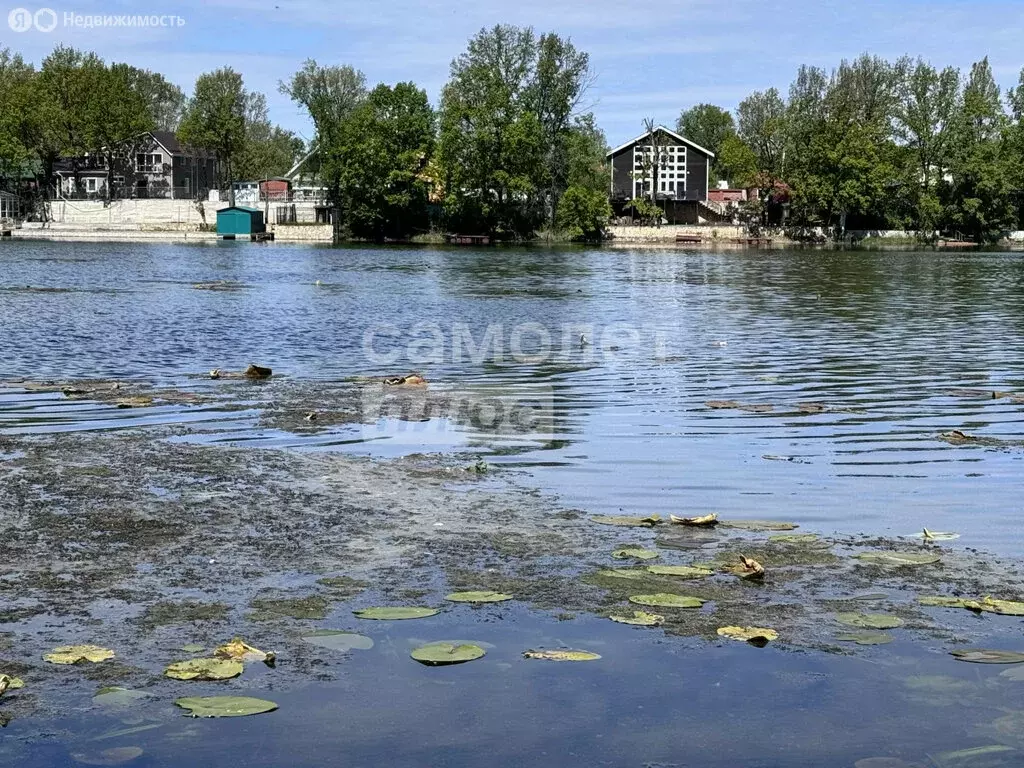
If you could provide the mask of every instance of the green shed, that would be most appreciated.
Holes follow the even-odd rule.
[[[233,239],[238,236],[251,238],[255,236],[266,232],[266,227],[262,210],[238,206],[233,206],[217,211],[217,232],[219,236]]]

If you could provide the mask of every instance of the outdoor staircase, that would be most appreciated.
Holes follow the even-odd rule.
[[[731,218],[727,206],[723,203],[716,201],[706,200],[702,200],[698,202],[698,216],[706,222],[711,223],[722,223],[731,222]]]

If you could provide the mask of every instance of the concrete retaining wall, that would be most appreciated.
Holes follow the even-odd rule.
[[[196,203],[190,200],[116,200],[107,206],[101,201],[55,201],[50,204],[51,219],[56,223],[98,227],[121,228],[198,230],[204,222]],[[229,206],[228,202],[202,202],[204,214],[207,225],[216,226],[216,211]]]
[[[720,225],[667,225],[659,227],[623,226],[615,226],[609,227],[609,232],[614,236],[612,242],[629,243],[664,242],[675,243],[677,235],[683,235],[700,236],[708,240],[726,239],[747,236],[745,227],[736,225],[724,224]]]
[[[298,224],[296,225],[272,225],[271,229],[274,233],[276,241],[289,242],[333,242],[333,225],[327,224]]]

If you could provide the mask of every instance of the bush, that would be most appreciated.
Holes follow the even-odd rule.
[[[591,190],[576,186],[570,186],[563,195],[560,201],[557,213],[557,225],[574,239],[590,242],[600,241],[605,235],[605,230],[612,213],[610,205],[604,192]]]

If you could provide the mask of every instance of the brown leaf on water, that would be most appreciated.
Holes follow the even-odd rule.
[[[713,400],[705,402],[705,406],[711,409],[732,409],[739,408],[740,404],[736,401],[730,400]]]
[[[272,665],[276,659],[276,654],[272,652],[264,652],[247,644],[240,637],[235,637],[229,642],[217,648],[213,654],[218,658],[243,662],[248,661],[259,661]]]
[[[740,563],[729,567],[727,570],[742,579],[755,580],[763,579],[765,572],[764,567],[756,560],[740,555]]]
[[[427,380],[418,373],[411,373],[404,376],[396,376],[384,378],[383,382],[386,386],[423,386],[427,384]]]

